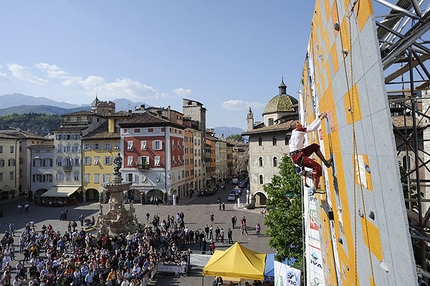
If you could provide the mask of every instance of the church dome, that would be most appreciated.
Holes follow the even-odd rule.
[[[286,88],[287,88],[282,79],[282,81],[279,87],[279,94],[272,98],[267,104],[264,110],[263,115],[267,114],[285,112],[293,112],[297,111],[295,106],[299,103],[297,99],[291,96],[286,93]]]

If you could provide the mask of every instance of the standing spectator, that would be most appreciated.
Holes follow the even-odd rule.
[[[112,268],[108,275],[106,285],[114,285],[116,278],[116,274],[115,269]]]
[[[76,221],[72,221],[71,225],[73,229],[73,232],[75,232],[77,227],[77,225]]]
[[[206,238],[209,239],[209,227],[206,223],[204,230],[206,234]]]
[[[78,286],[81,285],[81,273],[79,268],[77,267],[76,267],[73,273],[73,284],[74,286]]]
[[[222,202],[222,210],[225,211],[225,202]]]
[[[93,286],[93,281],[94,275],[92,270],[90,269],[88,273],[85,277],[85,280],[86,286]]]
[[[150,217],[150,213],[148,212],[146,212],[146,222],[149,223]]]
[[[205,254],[206,250],[206,246],[207,242],[205,238],[206,237],[203,237],[200,243],[200,248],[202,252],[202,254]]]
[[[213,240],[213,228],[212,224],[209,228],[209,239],[212,240]]]
[[[15,247],[12,243],[10,247],[10,252],[11,260],[14,261],[15,261]]]
[[[210,254],[213,254],[215,249],[215,244],[211,239],[210,244]]]
[[[229,227],[228,232],[228,242],[233,244],[232,233],[232,231]]]
[[[233,215],[231,220],[232,222],[232,228],[234,229],[236,225],[237,219],[236,215]]]
[[[224,237],[225,235],[224,230],[222,227],[220,231],[220,236],[221,244],[225,243],[224,242]]]
[[[9,231],[12,236],[14,236],[15,232],[15,226],[13,222],[10,222],[8,229],[9,227]]]
[[[215,230],[215,242],[219,242],[218,241],[220,237],[220,230],[218,226]]]
[[[84,216],[81,214],[78,219],[79,219],[80,222],[82,227],[84,226]]]
[[[257,222],[255,228],[257,237],[258,236],[260,235],[260,231],[261,227],[259,222]]]
[[[241,234],[243,235],[245,232],[247,236],[248,234],[246,227],[246,218],[244,215],[241,220]]]

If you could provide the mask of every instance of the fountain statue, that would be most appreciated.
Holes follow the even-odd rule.
[[[124,193],[128,191],[131,185],[131,182],[123,183],[122,180],[122,174],[120,171],[122,164],[121,154],[120,153],[113,159],[114,167],[114,171],[112,181],[103,185],[104,189],[111,195],[108,202],[109,207],[106,213],[103,215],[103,207],[101,203],[100,204],[99,210],[94,228],[98,230],[102,235],[106,234],[111,235],[117,235],[131,231],[135,231],[138,226],[137,220],[135,216],[135,210],[133,205],[131,202],[129,209],[127,210],[124,204]]]

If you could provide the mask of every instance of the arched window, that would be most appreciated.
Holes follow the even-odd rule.
[[[289,144],[290,139],[291,135],[290,134],[286,134],[285,139],[285,145],[288,146]]]
[[[277,145],[277,140],[275,136],[272,138],[272,145],[275,146]]]
[[[263,184],[263,175],[260,175],[259,178],[259,183],[262,184]]]
[[[259,137],[258,142],[260,147],[261,145],[262,147],[262,137]]]
[[[63,164],[63,159],[60,155],[58,158],[57,156],[56,162],[56,166],[61,167]]]
[[[261,157],[259,157],[259,166],[262,167],[263,165],[263,158]]]
[[[278,163],[277,157],[273,157],[273,167],[277,167]]]

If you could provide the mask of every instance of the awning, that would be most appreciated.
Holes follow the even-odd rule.
[[[81,187],[77,186],[55,186],[53,187],[52,187],[46,192],[41,195],[41,197],[68,197],[75,192]]]

